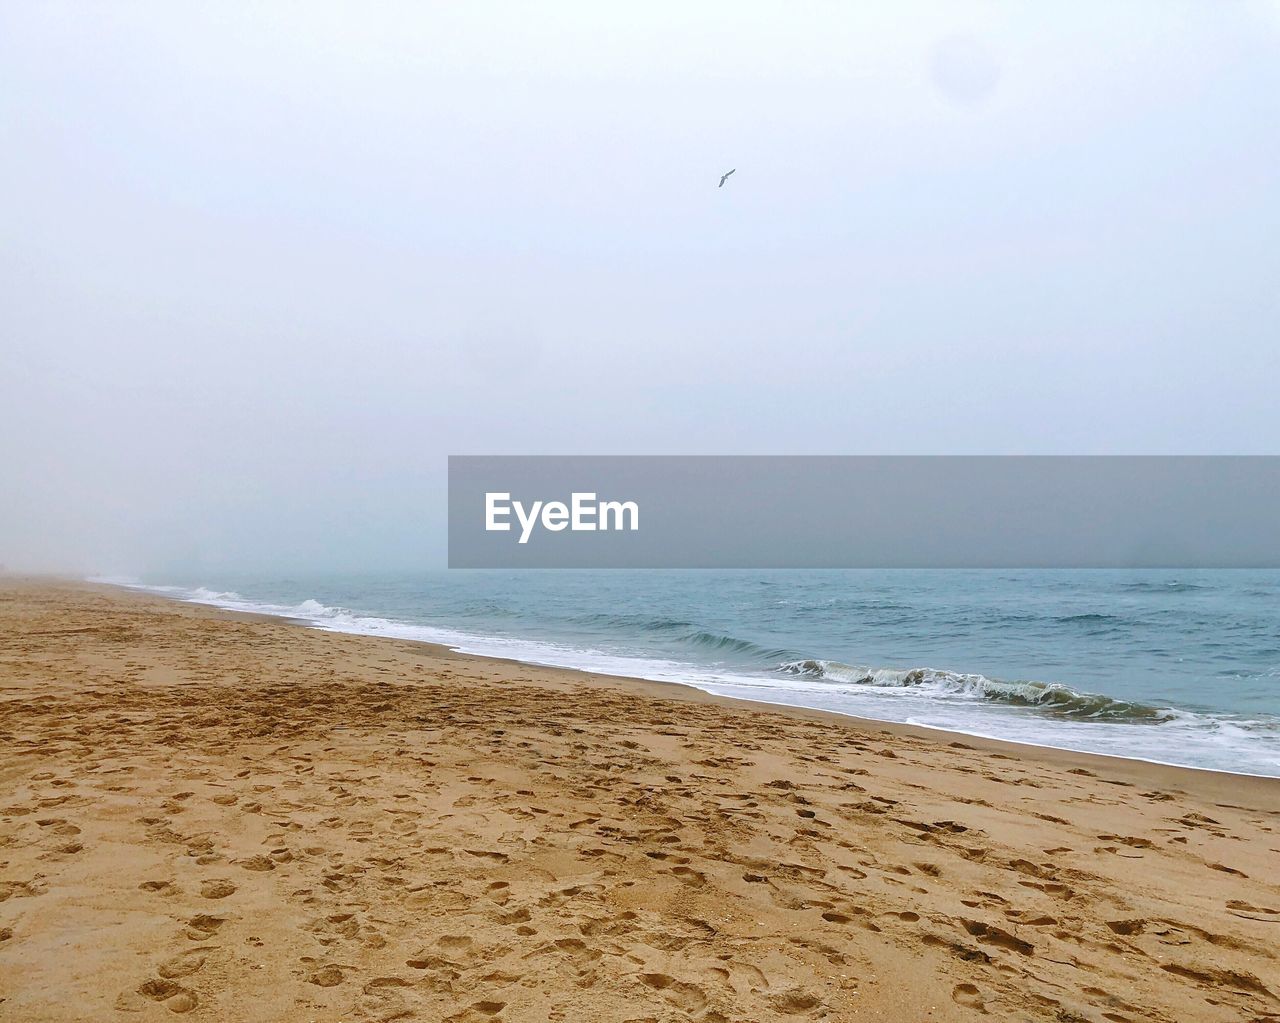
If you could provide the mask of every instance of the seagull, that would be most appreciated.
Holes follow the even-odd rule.
[[[718,188],[723,187],[723,186],[730,175],[736,172],[736,168],[721,175],[719,183]]]

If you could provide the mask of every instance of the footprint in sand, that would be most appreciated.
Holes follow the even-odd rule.
[[[227,919],[207,914],[196,914],[187,923],[186,936],[193,940],[205,940],[218,931]]]
[[[980,991],[975,985],[968,983],[963,983],[958,985],[953,989],[952,996],[953,1001],[960,1005],[985,1013],[986,1009]]]
[[[402,989],[411,987],[410,982],[396,977],[377,977],[365,984],[362,990],[362,996],[356,1005],[359,1011],[380,1020],[392,1020],[414,1015]]]
[[[659,973],[641,974],[639,979],[646,986],[657,991],[670,1003],[677,1008],[687,1013],[699,1012],[707,1003],[707,998],[703,990],[696,985],[680,981],[668,975]]]
[[[822,1008],[822,1001],[817,995],[810,991],[799,988],[791,988],[769,996],[766,1001],[777,1011],[791,1015],[807,1014]]]
[[[73,837],[81,834],[81,829],[63,818],[45,818],[36,821],[38,826],[49,829],[49,833],[64,837]]]
[[[1010,950],[1025,955],[1030,955],[1034,950],[1034,945],[996,926],[979,921],[960,918],[957,922],[969,934],[982,943]]]
[[[200,946],[186,951],[174,956],[159,966],[157,971],[162,978],[171,980],[191,975],[198,971],[203,967],[209,952],[213,950],[213,946]]]
[[[198,999],[194,992],[169,980],[158,979],[145,981],[137,990],[138,994],[157,1002],[163,1003],[170,1011],[177,1013],[189,1012],[197,1007]]]
[[[203,883],[200,893],[205,899],[219,899],[227,897],[233,894],[238,890],[236,885],[227,879],[211,879]]]
[[[322,987],[332,987],[342,983],[344,977],[340,968],[332,964],[328,964],[313,972],[307,979],[311,984]]]
[[[684,884],[695,887],[700,887],[706,883],[706,875],[702,872],[686,866],[675,866],[668,872]]]

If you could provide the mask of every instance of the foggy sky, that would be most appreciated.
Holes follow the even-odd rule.
[[[438,4],[9,3],[0,10],[0,561],[10,567],[146,573],[254,568],[409,568],[445,563],[445,455],[492,453],[1275,453],[1279,448],[1280,2],[830,3]]]

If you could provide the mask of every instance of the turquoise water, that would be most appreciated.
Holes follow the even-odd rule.
[[[219,606],[304,617],[320,628],[442,642],[469,652],[696,685],[721,695],[837,711],[862,717],[925,725],[1022,742],[1251,774],[1280,776],[1280,571],[870,570],[866,571],[748,571],[442,572],[402,576],[344,576],[286,579],[233,577],[127,583]]]

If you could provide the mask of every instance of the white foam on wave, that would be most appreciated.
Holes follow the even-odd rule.
[[[1032,708],[1066,717],[1149,723],[1170,720],[1188,712],[1109,697],[1102,694],[1080,691],[1062,683],[1031,680],[1002,680],[975,673],[962,673],[928,667],[904,669],[850,665],[834,661],[810,659],[783,663],[779,671],[841,684],[893,690],[908,690],[940,699],[985,700]]]
[[[371,616],[311,599],[289,605],[253,600],[233,591],[149,585],[133,580],[100,577],[90,580],[231,610],[296,619],[325,631],[401,639],[442,645],[461,653],[609,675],[688,685],[713,694],[761,703],[833,712],[863,719],[901,723],[1026,745],[1100,754],[1167,765],[1255,776],[1280,777],[1280,730],[1275,722],[1253,722],[1171,709],[1159,722],[1133,723],[1044,717],[1029,707],[973,699],[990,693],[995,684],[985,677],[930,669],[866,669],[830,661],[795,662],[822,666],[821,670],[757,675],[725,671],[689,663],[514,636],[486,635]],[[912,672],[922,676],[909,683]]]

